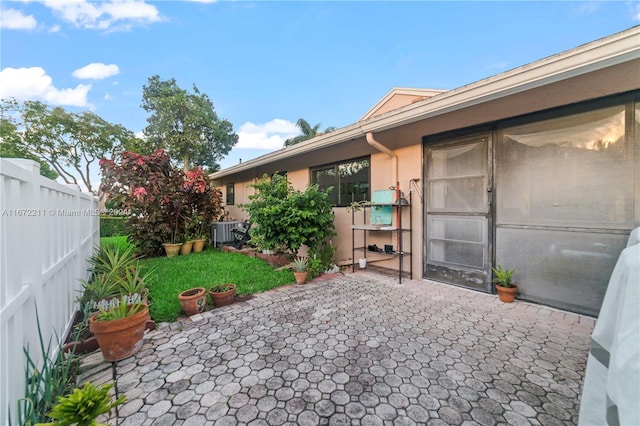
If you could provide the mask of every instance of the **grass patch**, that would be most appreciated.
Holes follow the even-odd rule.
[[[110,237],[100,237],[100,245],[113,245],[117,247],[122,251],[128,248],[132,244],[127,240],[128,236],[114,236]]]
[[[150,293],[150,313],[154,321],[175,321],[182,312],[178,298],[178,294],[185,290],[196,287],[203,287],[207,290],[216,284],[231,283],[237,284],[237,295],[251,294],[265,291],[282,285],[296,283],[293,274],[290,270],[276,271],[269,264],[262,260],[235,253],[223,252],[217,249],[212,248],[203,252],[180,256],[172,258],[162,257],[141,260],[141,266],[156,269],[155,277],[147,286]]]

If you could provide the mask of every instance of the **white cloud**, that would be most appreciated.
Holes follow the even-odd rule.
[[[77,78],[82,79],[91,79],[95,80],[102,79],[113,76],[119,74],[120,71],[118,66],[114,64],[106,65],[102,63],[92,63],[73,71],[72,75]]]
[[[6,29],[23,30],[32,30],[37,27],[37,23],[35,18],[31,15],[25,16],[21,11],[13,9],[2,9],[0,15],[0,28]]]
[[[486,66],[485,65],[485,69],[503,69],[507,66],[507,62],[498,62],[490,64]]]
[[[74,88],[57,89],[53,84],[51,76],[47,75],[44,69],[40,67],[32,67],[30,68],[6,68],[0,71],[0,98],[6,98],[13,97],[20,101],[29,100],[41,100],[56,105],[74,106],[83,107],[92,107],[87,100],[88,93],[92,86],[90,85],[80,84]]]
[[[114,29],[127,29],[136,24],[142,25],[160,21],[161,17],[157,8],[143,0],[114,0],[98,3],[94,3],[87,0],[42,0],[43,4],[54,11],[60,18],[82,28],[103,30]]]
[[[271,150],[283,148],[284,141],[288,138],[299,134],[299,130],[295,123],[281,119],[274,119],[266,123],[258,124],[247,122],[240,126],[237,132],[239,139],[238,143],[235,148],[240,149],[252,149]]]
[[[634,21],[640,21],[640,3],[631,3],[630,8],[631,6],[631,19]]]

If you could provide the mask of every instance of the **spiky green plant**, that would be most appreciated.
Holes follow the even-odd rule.
[[[47,420],[47,413],[52,406],[56,397],[66,393],[72,388],[71,381],[78,364],[78,359],[74,353],[64,353],[62,349],[62,342],[58,341],[57,345],[52,344],[52,340],[45,344],[39,319],[38,310],[36,304],[36,322],[39,339],[39,349],[40,353],[32,356],[29,346],[23,349],[26,357],[25,378],[25,388],[24,397],[18,401],[16,413],[16,424],[22,426],[31,426]],[[11,411],[9,411],[9,425],[13,425]]]
[[[51,418],[59,421],[55,424],[65,425],[94,426],[100,425],[97,421],[98,417],[103,414],[109,413],[111,409],[124,403],[127,398],[123,395],[111,403],[109,391],[113,386],[113,384],[107,384],[97,387],[87,381],[82,389],[76,388],[69,395],[62,397],[58,397],[57,402],[50,413],[47,415]]]
[[[134,251],[136,246],[131,245],[124,248],[114,244],[101,244],[96,251],[88,260],[95,274],[106,274],[118,278],[125,276],[127,270],[137,265],[137,258]]]
[[[494,279],[492,280],[496,285],[507,288],[513,287],[512,280],[513,275],[516,270],[503,269],[501,265],[497,265],[497,267],[492,269],[494,275]]]
[[[303,256],[297,256],[293,261],[294,270],[297,272],[304,272],[307,270],[308,258]]]
[[[147,305],[142,303],[127,304],[128,298],[124,295],[120,298],[120,303],[107,310],[104,310],[101,308],[95,319],[100,322],[106,322],[121,319],[135,315],[137,313],[142,311]]]

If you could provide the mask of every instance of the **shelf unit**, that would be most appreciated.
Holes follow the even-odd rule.
[[[409,263],[409,277],[413,277],[411,257],[410,251],[404,251],[405,239],[408,235],[408,243],[409,250],[412,246],[412,237],[411,192],[409,192],[408,204],[402,204],[397,201],[390,204],[377,204],[367,203],[362,206],[362,223],[356,224],[356,211],[352,209],[352,271],[355,272],[356,262],[356,253],[362,253],[362,257],[367,259],[367,263],[383,261],[398,258],[398,277],[399,283],[402,283],[402,278],[403,274],[406,269],[404,263],[406,258]],[[367,237],[368,233],[389,233],[397,236],[397,242],[394,242],[394,252],[381,252],[369,250],[367,243]],[[377,206],[392,206],[392,213],[397,213],[399,209],[399,214],[391,214],[398,218],[392,220],[392,225],[380,225],[367,223],[367,212]],[[363,246],[356,246],[356,234],[362,232]],[[403,217],[406,211],[408,211],[408,227],[403,227]]]

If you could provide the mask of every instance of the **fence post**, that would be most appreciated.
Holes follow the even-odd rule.
[[[22,322],[16,325],[14,331],[23,330],[24,335],[16,336],[19,340],[11,342],[11,346],[16,346],[20,349],[9,354],[11,364],[7,372],[11,377],[11,393],[15,395],[17,389],[23,391],[25,385],[24,380],[24,355],[21,350],[24,340],[30,340],[35,343],[34,339],[24,339],[33,334],[32,330],[37,329],[36,314],[34,301],[40,301],[42,297],[41,247],[38,240],[42,234],[42,212],[39,195],[40,187],[40,164],[32,160],[22,159],[11,159],[7,160],[30,173],[28,179],[20,182],[19,208],[28,211],[26,215],[8,217],[11,228],[8,233],[13,237],[4,242],[4,246],[7,251],[7,264],[3,266],[19,271],[14,277],[19,277],[20,281],[18,284],[27,295],[27,299],[21,306],[22,314],[14,317],[14,321]],[[36,346],[31,352],[33,359],[39,361],[40,352]],[[9,399],[14,403],[9,407],[2,407],[3,411],[10,408],[14,414],[16,409],[15,400]],[[19,207],[14,205],[6,207],[12,208]],[[10,242],[13,247],[8,247]]]

